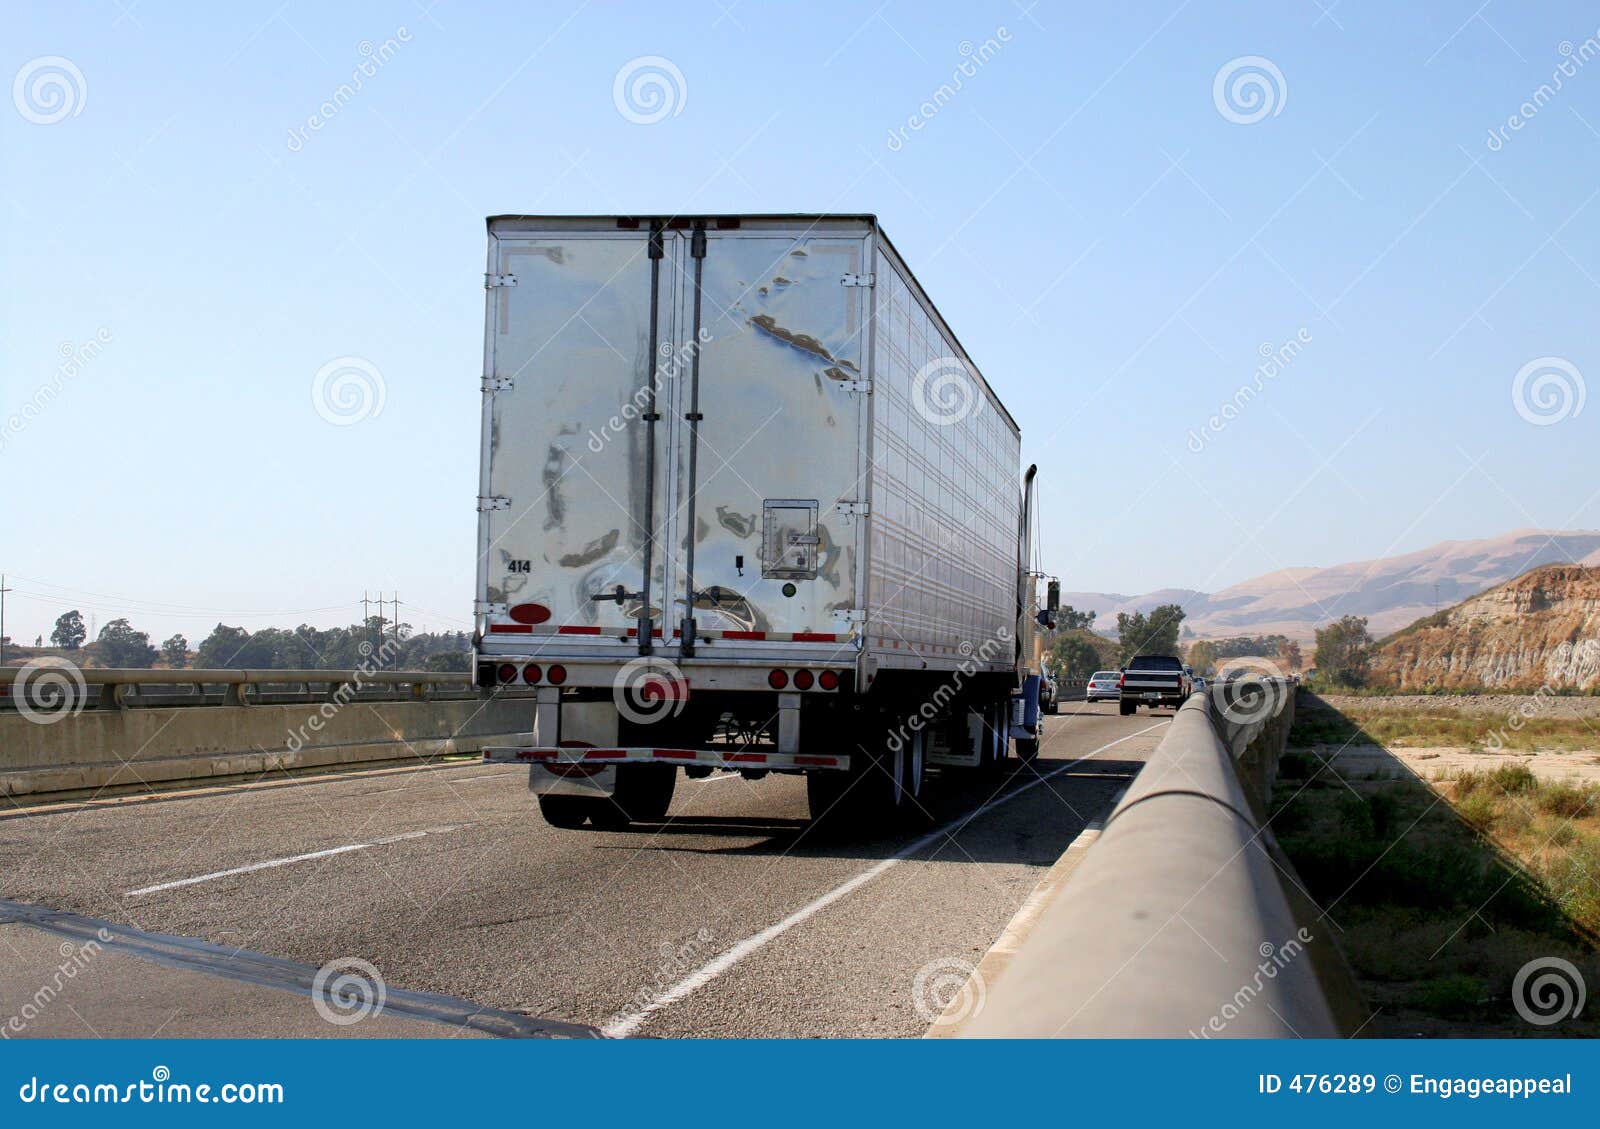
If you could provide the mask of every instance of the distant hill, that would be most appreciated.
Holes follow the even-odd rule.
[[[1492,689],[1531,691],[1547,685],[1553,690],[1600,690],[1600,567],[1551,565],[1538,568],[1406,628],[1380,643],[1374,658],[1371,683],[1401,689]]]
[[[1397,630],[1440,607],[1448,607],[1539,566],[1555,563],[1600,566],[1600,531],[1555,532],[1520,530],[1496,538],[1444,542],[1413,553],[1322,568],[1296,567],[1269,573],[1214,593],[1170,588],[1135,596],[1114,593],[1062,592],[1062,603],[1097,613],[1097,630],[1114,633],[1117,612],[1147,611],[1156,604],[1177,602],[1186,608],[1185,628],[1199,638],[1279,633],[1304,642],[1311,641],[1316,627],[1347,614],[1365,616],[1375,637]]]

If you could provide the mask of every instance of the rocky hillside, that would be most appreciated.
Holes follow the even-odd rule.
[[[1600,567],[1552,565],[1532,570],[1449,609],[1423,619],[1382,642],[1374,657],[1372,683],[1404,690],[1438,689],[1553,690],[1600,690]]]

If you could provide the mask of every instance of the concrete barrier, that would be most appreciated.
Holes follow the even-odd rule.
[[[16,797],[133,787],[383,761],[422,761],[456,753],[475,753],[486,745],[532,741],[533,698],[520,696],[442,701],[335,701],[280,704],[91,709],[44,724],[16,713],[0,713],[0,795]]]
[[[998,984],[988,986],[986,1007],[959,1032],[964,1036],[1029,1037],[1333,1037],[1354,1031],[1362,1013],[1352,977],[1262,822],[1278,755],[1293,716],[1293,687],[1283,682],[1194,694],[1180,709],[1160,744],[1106,822],[1104,832],[1023,943]]]

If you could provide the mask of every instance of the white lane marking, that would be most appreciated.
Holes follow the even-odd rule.
[[[713,783],[721,781],[737,779],[741,778],[739,773],[721,773],[698,779],[696,782],[702,784]]]
[[[972,812],[925,835],[893,855],[824,894],[773,925],[739,942],[711,961],[674,984],[639,1010],[618,1014],[601,1027],[602,1034],[611,1038],[627,1037],[639,1029],[652,1014],[685,998],[720,976],[783,934],[932,844],[1027,791],[1089,760],[1112,747],[1171,723],[1168,719],[1103,745],[1078,760],[1070,762],[988,802]]]
[[[133,897],[193,885],[225,877],[279,867],[295,863],[329,857],[455,830],[457,826],[445,826],[404,833],[377,839],[370,842],[344,845],[312,852],[250,864],[127,891],[124,896]]]

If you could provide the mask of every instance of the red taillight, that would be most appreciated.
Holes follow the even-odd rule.
[[[809,690],[814,683],[814,675],[808,670],[800,670],[795,673],[793,681],[796,688],[800,690]]]
[[[822,672],[818,678],[818,683],[821,689],[828,691],[836,690],[839,685],[839,678],[837,674],[831,670]]]
[[[507,684],[515,682],[517,675],[517,669],[514,664],[504,663],[498,666],[497,671],[497,676],[500,683]]]
[[[530,684],[538,683],[541,679],[542,675],[542,671],[539,665],[530,663],[523,668],[523,677],[526,682]]]
[[[1126,675],[1125,672],[1119,675],[1118,684],[1119,690],[1125,687],[1125,683]]]
[[[563,665],[555,664],[549,668],[547,674],[548,682],[553,685],[562,685],[566,681],[567,673]]]
[[[775,690],[781,690],[787,687],[789,680],[787,673],[780,669],[774,669],[769,672],[768,679],[769,686]]]

